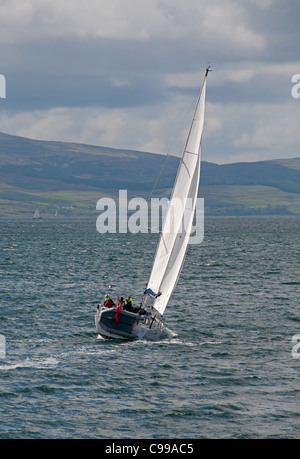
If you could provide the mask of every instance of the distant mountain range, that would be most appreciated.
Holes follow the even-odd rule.
[[[163,171],[157,183],[153,196],[169,196],[176,175],[179,158],[171,156],[166,157],[158,154],[64,142],[34,140],[0,133],[0,215],[33,215],[35,208],[39,207],[41,215],[54,215],[58,209],[58,215],[77,215],[96,214],[96,201],[103,196],[117,197],[119,189],[127,189],[129,198],[137,196],[149,197],[163,167]],[[205,199],[205,215],[266,215],[270,214],[289,215],[300,215],[300,158],[293,159],[238,163],[219,165],[202,161],[200,188],[199,196]]]

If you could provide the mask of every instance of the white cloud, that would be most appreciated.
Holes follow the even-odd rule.
[[[205,141],[205,160],[211,160],[220,163],[224,163],[240,161],[251,161],[299,156],[300,133],[299,128],[299,104],[291,98],[291,102],[279,104],[272,103],[268,104],[263,103],[231,104],[226,105],[216,104],[208,104],[207,109],[208,125],[211,118],[215,121],[206,132]],[[212,153],[212,159],[208,158]]]
[[[59,140],[71,133],[75,127],[74,124],[74,118],[69,110],[62,108],[57,108],[45,111],[40,111],[20,112],[12,114],[9,112],[1,112],[0,119],[1,131],[9,134],[36,139],[55,140]]]
[[[21,113],[14,115],[3,113],[0,117],[1,131],[25,137],[48,140],[58,140],[152,152],[156,153],[181,155],[184,146],[189,124],[192,115],[191,98],[177,95],[164,106],[156,105],[152,107],[135,107],[123,109],[94,108],[57,108],[49,110]],[[207,101],[205,128],[203,142],[203,160],[222,163],[291,157],[299,156],[300,133],[299,128],[299,101],[291,98],[291,102],[282,104],[247,103],[243,104],[218,104]]]
[[[292,102],[288,104],[277,105],[271,104],[257,105],[254,110],[256,113],[256,121],[253,129],[242,133],[234,142],[234,146],[241,148],[254,148],[262,150],[267,150],[276,155],[279,153],[284,157],[286,153],[286,149],[289,149],[294,156],[299,155],[298,146],[300,143],[300,134],[298,117],[299,115],[299,108],[296,103]],[[294,147],[294,152],[290,150]]]
[[[284,78],[288,79],[294,74],[296,70],[300,68],[300,61],[286,62],[260,62],[250,61],[224,65],[218,73],[221,79],[238,83],[248,83],[255,78],[260,78],[264,77],[269,78]]]
[[[189,88],[199,87],[207,60],[211,59],[214,72],[209,76],[207,111],[203,151],[205,160],[220,162],[294,156],[298,155],[299,136],[296,121],[299,117],[300,102],[291,99],[292,75],[299,72],[300,64],[297,46],[286,56],[288,45],[298,38],[295,28],[285,42],[286,23],[296,21],[295,10],[287,8],[293,4],[288,0],[188,0],[64,0],[0,0],[0,35],[2,56],[13,74],[22,81],[23,71],[36,75],[37,86],[28,85],[28,94],[9,107],[10,97],[5,100],[10,110],[0,112],[0,131],[32,138],[70,141],[163,153],[181,154],[190,117],[183,115],[191,105],[191,98],[185,91]],[[70,88],[57,94],[53,103],[52,73],[64,82],[70,74],[80,74],[81,79],[70,79]],[[77,95],[86,74],[101,75],[101,81],[77,100]],[[95,86],[99,89],[99,106],[80,108]],[[35,106],[46,107],[54,104],[79,107],[36,110]],[[92,94],[87,103],[96,103]],[[8,79],[8,89],[12,90],[12,80]],[[281,57],[276,56],[279,48],[283,51]],[[23,84],[16,86],[21,95]],[[288,15],[289,10],[293,12],[294,19]],[[17,105],[20,112],[12,112]],[[182,128],[180,117],[185,118]],[[46,103],[39,105],[39,98]],[[272,29],[273,21],[278,27]],[[281,28],[281,13],[284,18]],[[43,73],[49,77],[43,80]]]
[[[224,83],[230,82],[248,85],[252,80],[257,79],[257,87],[262,78],[268,79],[281,78],[286,79],[286,81],[290,81],[292,75],[299,72],[300,66],[300,62],[299,60],[288,62],[259,62],[251,60],[243,61],[218,65],[218,63],[212,63],[212,70],[215,72],[210,76],[209,81],[210,86],[220,86],[220,84],[224,85]],[[204,69],[200,72],[194,73],[186,73],[167,74],[165,77],[165,82],[168,87],[187,88],[193,88],[198,86],[203,77]]]
[[[203,21],[203,37],[209,37],[214,41],[216,36],[220,45],[222,42],[222,47],[230,48],[232,56],[241,50],[258,52],[266,47],[265,38],[260,34],[252,30],[246,23],[244,16],[245,11],[241,6],[240,2],[226,0],[222,4],[219,2],[211,2],[207,3],[206,9]]]
[[[1,131],[11,134],[42,140],[57,140],[75,142],[119,148],[132,149],[172,155],[181,155],[192,114],[191,100],[187,97],[177,95],[165,105],[159,104],[147,107],[127,107],[123,109],[118,108],[114,109],[100,107],[68,108],[59,107],[52,109],[13,113],[8,111],[0,113],[0,121]]]
[[[111,77],[110,79],[110,83],[112,87],[119,88],[123,88],[130,87],[131,85],[129,80],[127,79],[123,79],[115,77]]]
[[[90,37],[143,40],[156,39],[191,39],[191,45],[197,43],[207,43],[210,48],[223,46],[232,55],[243,52],[260,52],[266,45],[264,36],[254,30],[247,22],[247,10],[239,0],[212,0],[208,2],[204,0],[151,0],[144,1],[138,0],[66,0],[62,2],[58,0],[2,0],[0,7],[0,38],[2,43],[34,42],[38,40],[66,37],[86,38]],[[265,0],[266,7],[270,4]]]

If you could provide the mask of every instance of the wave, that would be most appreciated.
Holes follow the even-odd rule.
[[[13,370],[21,368],[51,368],[57,366],[59,362],[56,358],[52,357],[48,357],[44,359],[33,359],[27,358],[23,361],[15,363],[0,365],[0,370],[5,371],[9,370]]]

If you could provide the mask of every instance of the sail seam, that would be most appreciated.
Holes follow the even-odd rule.
[[[184,154],[187,154],[185,153],[189,154],[196,155],[197,157],[198,153],[193,152],[186,150],[185,150]]]

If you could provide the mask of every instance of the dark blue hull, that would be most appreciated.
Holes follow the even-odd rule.
[[[120,311],[119,316],[119,321],[116,320],[116,308],[102,310],[100,314],[96,316],[96,324],[99,334],[106,337],[117,338],[122,338],[137,339],[137,333],[144,321],[144,318],[137,314],[126,311]]]

